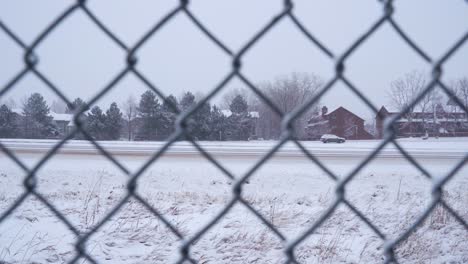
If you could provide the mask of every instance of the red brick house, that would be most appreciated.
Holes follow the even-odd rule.
[[[310,118],[306,127],[306,132],[310,140],[317,140],[324,134],[332,134],[349,139],[359,140],[366,139],[373,139],[373,136],[364,129],[364,120],[355,114],[343,107],[339,107],[328,114],[328,108],[324,106],[320,115],[313,116]]]
[[[394,123],[394,127],[397,137],[420,137],[427,134],[429,136],[442,136],[446,137],[463,136],[468,136],[468,117],[466,113],[457,111],[445,111],[443,107],[440,104],[434,111],[428,112],[415,112],[405,115]],[[399,113],[397,112],[390,112],[383,105],[374,119],[376,119],[376,129],[378,138],[383,138],[385,124],[385,120]]]

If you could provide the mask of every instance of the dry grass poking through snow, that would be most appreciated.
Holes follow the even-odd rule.
[[[295,238],[312,224],[333,200],[333,184],[320,172],[305,172],[301,169],[279,170],[273,168],[265,170],[255,176],[245,188],[244,198],[288,238]],[[162,166],[150,171],[139,183],[139,193],[173,223],[184,236],[190,236],[209,221],[231,198],[231,183],[214,170],[199,166],[200,172],[189,172],[169,166]],[[134,200],[130,200],[101,230],[91,237],[87,245],[88,252],[102,263],[170,263],[178,258],[179,241],[162,222]],[[348,188],[347,197],[387,235],[393,237],[410,226],[425,207],[429,190],[427,179],[412,172],[396,174],[385,170],[362,173]],[[125,193],[125,178],[108,169],[75,169],[44,170],[39,181],[40,191],[70,219],[81,231],[86,232],[101,220]],[[0,263],[64,263],[74,255],[73,244],[74,238],[50,211],[33,198],[29,198],[0,228]],[[256,218],[242,206],[236,205],[230,213],[193,245],[191,255],[200,263],[282,263],[284,244]],[[346,208],[341,205],[329,220],[297,248],[296,254],[300,263],[380,263],[382,259],[382,242],[363,222]],[[468,231],[463,229],[442,207],[437,208],[422,227],[398,247],[397,254],[402,263],[468,263]],[[0,210],[5,210],[21,190],[21,173],[4,170],[0,172]],[[449,186],[445,197],[464,219],[468,219],[468,178],[458,177],[457,183]]]

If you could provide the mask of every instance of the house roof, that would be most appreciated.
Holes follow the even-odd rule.
[[[388,112],[386,113],[393,114],[397,114],[399,112],[398,108],[395,107],[391,105],[386,105],[385,107],[383,104],[379,110],[379,113],[384,110]]]
[[[319,120],[321,121],[311,122],[306,125],[307,128],[310,128],[321,125],[325,125],[329,123],[329,121],[327,120]]]
[[[222,114],[226,117],[228,117],[232,115],[232,112],[228,109],[224,109],[220,110]],[[249,114],[250,117],[255,118],[259,118],[259,112],[255,111],[250,111]]]
[[[386,113],[390,113],[385,106],[383,106],[379,109],[378,114],[384,113],[388,114]]]
[[[53,120],[56,121],[67,121],[69,122],[73,120],[73,114],[59,114],[54,112],[50,112],[50,116],[52,116]]]
[[[388,110],[388,107],[382,106],[379,111],[378,114],[380,114],[385,112],[388,114],[395,115],[393,114],[397,114],[400,112],[397,110]],[[444,113],[451,114],[465,114],[467,113],[462,110],[453,111],[449,110],[451,111],[444,111]],[[413,111],[412,114],[417,115],[421,115],[425,114],[425,115],[429,114],[432,115],[432,112],[429,111],[425,112],[417,111]]]
[[[48,114],[53,118],[54,121],[67,121],[69,122],[73,120],[73,114],[60,114],[52,111]],[[17,114],[22,116],[23,114],[23,109],[21,108],[12,108],[11,111]]]
[[[365,120],[352,112],[341,106],[336,109],[325,115],[328,116],[333,114],[337,114],[339,112],[343,111],[348,113],[363,121],[365,121]]]
[[[11,111],[19,115],[23,115],[23,109],[21,108],[12,108]]]

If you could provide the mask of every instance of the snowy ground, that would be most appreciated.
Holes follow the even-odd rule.
[[[232,196],[232,182],[217,169],[184,142],[173,149],[175,154],[166,156],[152,165],[138,181],[138,193],[168,218],[186,237],[190,237],[222,209]],[[293,145],[287,145],[283,151],[258,170],[243,190],[243,197],[289,239],[294,239],[310,226],[333,200],[335,183],[307,159],[300,156]],[[85,232],[101,220],[126,192],[125,185],[128,178],[102,156],[70,151],[78,148],[76,143],[68,152],[55,156],[38,172],[38,191],[46,197],[80,230]],[[431,182],[389,147],[385,155],[373,161],[347,186],[346,197],[391,239],[404,231],[425,208],[430,198]],[[178,259],[179,240],[153,215],[132,199],[86,243],[88,252],[101,263],[171,263]],[[63,263],[74,257],[73,244],[75,238],[53,214],[35,198],[31,197],[0,225],[0,263]],[[191,256],[200,263],[282,263],[284,244],[251,213],[239,204],[192,246]],[[296,250],[297,259],[303,263],[382,263],[382,241],[357,217],[344,206],[340,206],[333,216]],[[401,263],[468,263],[468,232],[442,209],[438,207],[422,227],[397,249],[397,255]],[[468,141],[460,139],[402,140],[402,144],[436,177],[444,176],[466,154]],[[342,144],[305,143],[335,173],[341,177],[351,171],[378,142],[349,142]],[[272,142],[240,143],[214,143],[203,143],[236,177],[242,175],[272,146]],[[23,172],[6,157],[0,154],[0,212],[6,209],[22,191]],[[464,219],[468,221],[468,168],[466,164],[446,187],[446,200]],[[133,171],[141,166],[158,144],[140,143],[132,150],[127,143],[105,143],[117,154],[116,158]],[[37,162],[51,143],[1,141],[17,151],[20,159],[30,166]],[[226,155],[230,152],[240,155]]]

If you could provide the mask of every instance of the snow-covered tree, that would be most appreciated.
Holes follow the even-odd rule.
[[[242,95],[238,95],[234,97],[230,105],[229,106],[230,109],[233,114],[240,114],[247,113],[248,109],[248,106],[246,101]]]
[[[71,104],[71,108],[70,106],[66,106],[65,113],[70,114],[74,114],[83,109],[87,111],[90,109],[86,106],[86,102],[81,99],[81,98],[78,97],[74,99],[74,100]],[[85,111],[79,118],[80,122],[85,126],[81,127],[83,128],[86,126],[87,120],[87,115]],[[78,139],[85,139],[84,135],[80,132],[74,135],[76,136],[73,138]]]
[[[49,114],[50,110],[46,102],[42,96],[38,93],[34,93],[27,99],[23,106],[22,130],[25,138],[45,138],[53,136],[57,134],[55,127],[52,122],[52,118]]]
[[[210,122],[211,124],[211,107],[209,103],[206,103],[189,116],[186,122],[187,124],[187,134],[191,139],[200,140],[206,140],[209,138],[211,131]],[[191,92],[186,92],[183,96],[180,102],[180,106],[183,111],[189,109],[197,104],[195,97]]]
[[[159,134],[158,138],[162,140],[167,139],[175,130],[175,120],[176,120],[179,109],[179,105],[176,98],[172,95],[169,95],[164,101],[162,105],[161,114],[161,120],[160,125]]]
[[[106,117],[99,106],[94,106],[91,110],[89,114],[87,115],[85,128],[87,133],[92,137],[97,140],[101,140],[106,139]]]
[[[159,101],[156,97],[155,93],[151,91],[147,91],[141,95],[141,96],[138,108],[138,114],[141,120],[141,123],[137,135],[138,139],[143,140],[157,140],[161,107]]]
[[[71,114],[75,113],[82,108],[85,107],[86,103],[82,99],[78,97],[79,98],[75,98],[73,102],[70,104],[72,104],[72,108],[68,106],[66,108],[65,113]]]
[[[226,135],[225,133],[227,125],[227,120],[220,110],[216,105],[214,105],[211,112],[210,133],[209,139],[217,141],[226,140]]]
[[[180,101],[180,106],[182,111],[184,111],[188,109],[197,103],[195,101],[195,96],[190,92],[186,92],[183,96],[181,100]]]
[[[112,140],[118,140],[120,137],[121,132],[123,124],[123,121],[122,114],[119,108],[115,102],[112,102],[108,110],[107,109],[104,121],[105,119],[104,125],[105,123],[105,139]]]
[[[232,114],[227,118],[226,123],[226,135],[227,139],[232,140],[248,140],[253,133],[253,127],[254,125],[253,120],[250,116],[248,111],[248,107],[245,99],[241,95],[237,95],[232,101],[230,105],[230,109]]]
[[[209,137],[211,132],[211,107],[209,103],[205,103],[194,113],[193,117],[194,123],[193,121],[193,126],[190,131],[192,138],[199,140],[208,140]]]
[[[11,110],[6,104],[4,104],[0,106],[0,138],[13,138],[18,137],[18,130],[17,115],[13,112]]]

